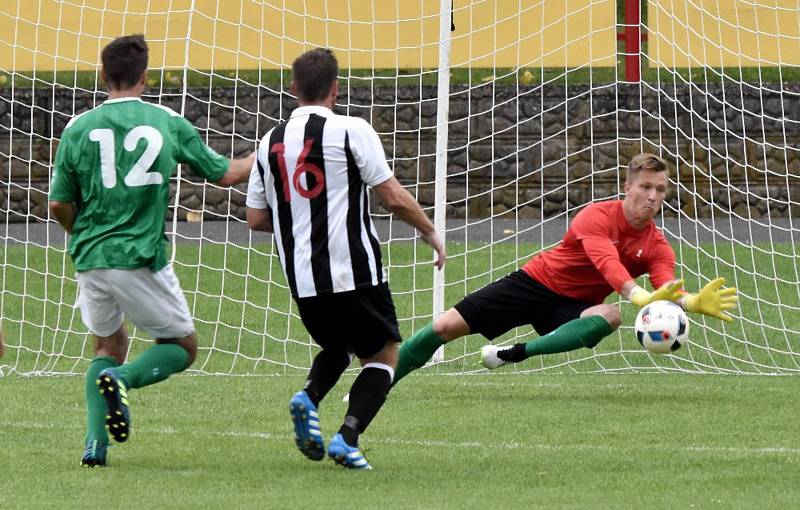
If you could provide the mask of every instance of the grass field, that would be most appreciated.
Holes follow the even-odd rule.
[[[31,246],[7,246],[2,252],[2,315],[9,349],[0,367],[8,375],[0,380],[0,464],[3,468],[0,504],[7,508],[151,507],[156,508],[340,508],[344,506],[398,508],[791,508],[800,500],[800,423],[797,419],[798,377],[734,376],[725,373],[796,373],[800,367],[795,340],[798,321],[797,259],[792,244],[675,246],[687,288],[693,289],[720,273],[740,288],[739,318],[730,326],[694,316],[690,345],[671,356],[650,356],[637,345],[629,328],[635,310],[623,304],[624,328],[594,349],[537,358],[490,373],[478,369],[476,352],[484,341],[476,335],[448,346],[446,363],[407,378],[393,393],[361,444],[376,469],[373,473],[349,473],[327,462],[311,463],[294,449],[286,402],[302,386],[304,370],[315,351],[293,309],[277,261],[268,244],[240,245],[178,244],[175,265],[197,322],[203,348],[194,369],[223,376],[183,375],[133,394],[134,435],[128,443],[111,449],[109,469],[79,469],[84,423],[82,377],[21,377],[19,373],[84,373],[92,346],[75,308],[71,265],[61,250]],[[446,304],[513,270],[539,248],[533,244],[449,245]],[[431,301],[429,251],[393,242],[383,248],[404,336],[430,320]],[[349,372],[320,409],[326,438],[334,433],[346,407],[340,400],[354,377]],[[532,336],[529,328],[517,328],[500,341]],[[132,356],[150,344],[133,340]]]
[[[110,449],[110,468],[89,470],[78,467],[83,431],[82,381],[79,377],[5,378],[0,385],[0,464],[3,468],[0,501],[3,508],[387,508],[793,508],[800,499],[800,428],[796,407],[800,378],[636,374],[622,375],[487,375],[471,376],[411,376],[398,386],[362,441],[374,472],[347,472],[327,460],[314,464],[294,449],[286,402],[302,383],[301,377],[174,377],[165,383],[132,394],[134,431],[130,441]],[[340,399],[353,377],[345,378],[320,408],[325,437],[334,433],[346,406]]]
[[[619,58],[617,67],[565,67],[473,68],[455,67],[450,69],[450,83],[455,86],[518,85],[523,89],[545,85],[613,84],[625,76],[624,58]],[[150,69],[147,94],[182,94],[183,79],[189,88],[230,88],[257,85],[276,89],[287,88],[291,82],[290,70],[254,70],[242,69],[188,70],[184,76],[183,70]],[[647,58],[641,58],[641,80],[653,84],[693,83],[697,84],[714,83],[737,84],[742,82],[764,84],[791,84],[800,81],[800,70],[795,66],[665,68],[657,66],[649,67]],[[438,82],[438,71],[433,68],[412,68],[408,69],[342,69],[340,73],[340,89],[344,95],[349,88],[372,87],[435,86]],[[78,88],[90,90],[106,90],[97,71],[52,71],[38,70],[11,73],[0,71],[0,88],[28,89],[53,87]],[[648,54],[645,46],[643,54]]]
[[[737,321],[729,325],[697,315],[691,316],[690,345],[673,356],[649,356],[636,342],[630,328],[636,309],[622,303],[623,327],[592,351],[585,350],[535,359],[507,370],[535,370],[564,367],[581,372],[640,369],[721,373],[800,373],[800,356],[795,341],[800,330],[799,259],[792,244],[753,246],[723,244],[692,246],[684,244],[674,246],[679,260],[678,270],[688,290],[696,290],[719,274],[739,288],[740,304]],[[208,373],[239,375],[298,374],[300,368],[308,367],[315,348],[298,317],[286,287],[278,260],[269,244],[246,245],[199,243],[177,244],[175,268],[188,299],[201,340],[201,352],[193,368]],[[9,352],[0,363],[0,370],[44,374],[83,373],[92,354],[92,343],[73,305],[76,293],[72,266],[62,250],[19,245],[0,249],[0,285],[3,289],[0,305]],[[467,294],[518,268],[539,248],[531,243],[449,244],[446,273],[445,306],[451,306]],[[431,320],[432,284],[429,249],[395,241],[384,246],[384,260],[396,304],[402,335],[407,336]],[[477,352],[485,341],[477,335],[448,345],[447,363],[437,369],[440,373],[476,371]],[[506,342],[532,337],[530,328],[516,328],[498,340]],[[136,339],[131,347],[134,356],[150,343]],[[139,339],[148,337],[132,330]]]

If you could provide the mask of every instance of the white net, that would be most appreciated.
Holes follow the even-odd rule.
[[[101,46],[120,34],[143,32],[149,41],[151,74],[146,99],[172,107],[190,120],[217,151],[241,156],[295,106],[287,91],[291,60],[315,45],[333,48],[341,62],[339,112],[366,117],[378,131],[396,175],[445,230],[450,257],[445,274],[435,280],[428,248],[417,243],[411,230],[389,216],[373,200],[387,270],[404,337],[468,293],[516,269],[534,254],[558,242],[575,212],[589,202],[618,197],[628,158],[641,151],[655,152],[671,163],[673,188],[659,220],[676,250],[680,275],[692,291],[719,274],[740,289],[741,306],[733,325],[694,316],[690,345],[669,356],[650,356],[638,345],[630,328],[635,310],[623,303],[623,327],[593,350],[535,358],[510,370],[607,371],[637,370],[775,374],[800,372],[796,333],[800,326],[800,285],[794,244],[798,161],[798,2],[649,2],[629,26],[613,0],[572,0],[568,2],[456,0],[452,2],[325,0],[150,0],[146,3],[115,0],[4,2],[0,8],[0,211],[3,221],[0,314],[8,348],[1,370],[20,374],[81,373],[93,355],[92,342],[74,306],[76,287],[61,228],[48,218],[46,203],[51,161],[62,129],[71,116],[99,104],[105,98],[97,69]],[[244,189],[231,190],[204,183],[180,168],[168,221],[175,267],[195,318],[202,349],[192,370],[212,374],[272,374],[307,369],[316,349],[296,314],[270,237],[249,232],[243,221]],[[478,370],[476,353],[485,340],[474,336],[449,344],[442,360],[427,373],[468,373]],[[618,47],[617,32],[634,28],[648,39],[633,51]],[[507,344],[534,336],[530,328],[517,328],[497,341]],[[151,339],[132,328],[131,355],[147,347]],[[623,69],[629,56],[641,61],[641,76],[632,81]]]

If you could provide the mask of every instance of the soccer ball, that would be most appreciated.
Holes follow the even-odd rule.
[[[687,342],[689,325],[687,316],[681,307],[670,301],[656,301],[640,309],[636,318],[634,326],[638,342],[652,353],[663,354],[669,353],[678,349]]]

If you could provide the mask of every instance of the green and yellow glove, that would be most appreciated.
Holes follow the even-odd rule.
[[[682,296],[681,290],[683,284],[683,280],[675,280],[664,284],[656,290],[652,292],[647,291],[639,286],[635,287],[628,297],[632,303],[641,308],[654,301],[662,300],[675,301]]]
[[[733,322],[733,317],[724,312],[735,308],[738,302],[737,289],[733,287],[721,289],[725,282],[725,278],[719,277],[706,284],[697,294],[688,294],[683,297],[683,306],[689,312],[702,314],[718,318],[727,322]]]

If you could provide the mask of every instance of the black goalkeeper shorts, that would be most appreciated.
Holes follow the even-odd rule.
[[[388,341],[401,342],[402,338],[400,334],[395,310],[388,284],[384,282],[376,286],[358,288],[352,291],[336,293],[328,293],[315,296],[295,299],[302,322],[316,343],[324,349],[341,349],[353,353],[361,359],[370,357],[378,353]]]
[[[469,326],[471,333],[478,333],[491,340],[516,327],[527,325],[531,325],[539,335],[547,334],[565,323],[580,317],[581,312],[595,305],[557,294],[533,278],[522,270],[518,270],[468,295],[454,306]]]

